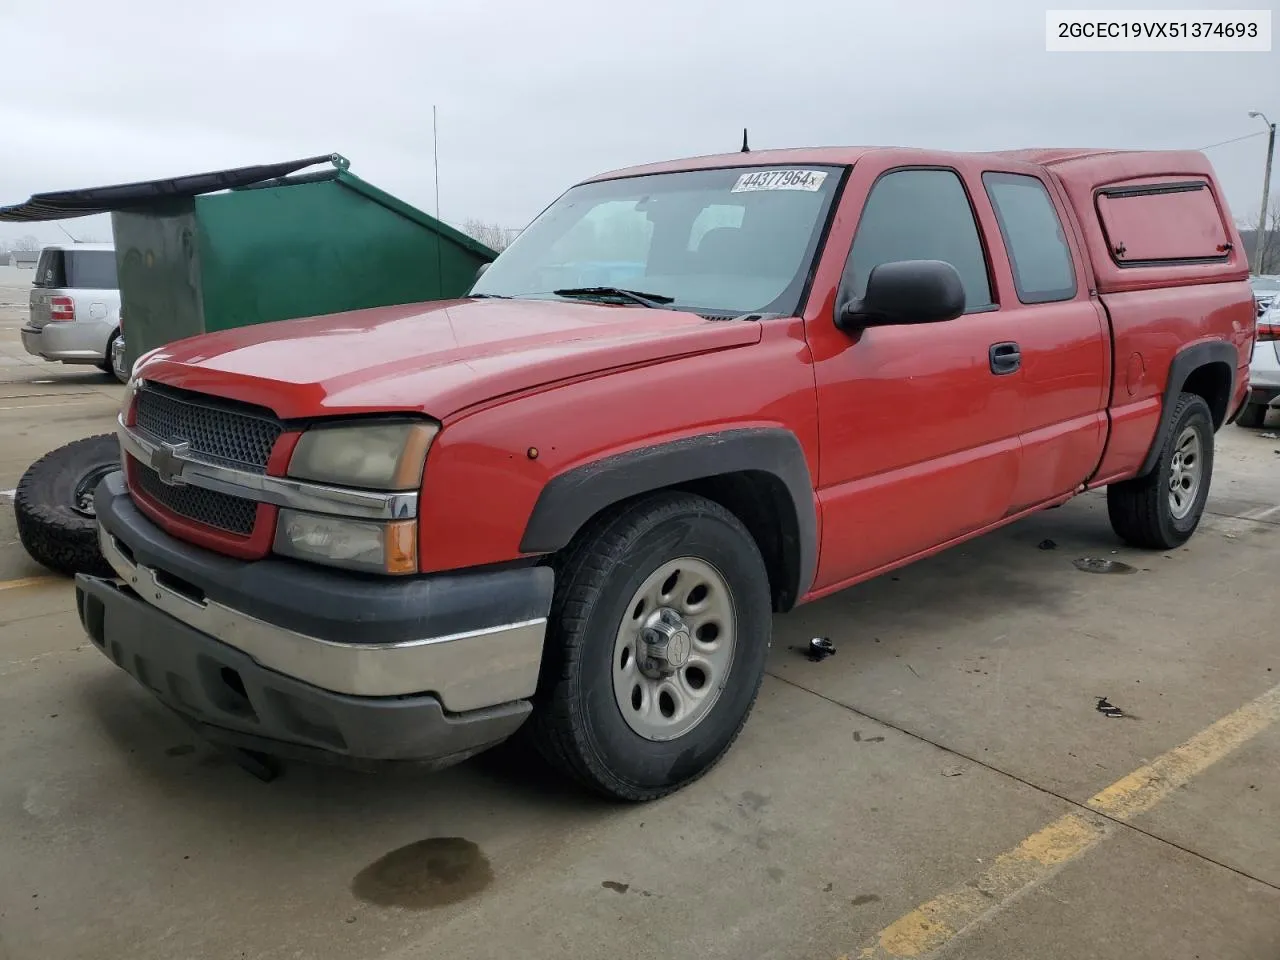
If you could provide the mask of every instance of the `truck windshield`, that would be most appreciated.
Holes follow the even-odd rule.
[[[599,288],[598,297],[609,302],[636,302],[607,292],[607,287],[648,296],[665,308],[731,316],[750,312],[795,313],[841,176],[838,166],[738,167],[651,175],[583,184],[569,190],[537,218],[485,272],[471,289],[474,296],[583,300],[585,288]]]

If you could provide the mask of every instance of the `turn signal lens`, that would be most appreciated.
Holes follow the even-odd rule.
[[[275,553],[331,566],[368,572],[403,575],[416,572],[417,522],[413,520],[384,523],[370,522],[282,509],[279,513],[274,546]]]

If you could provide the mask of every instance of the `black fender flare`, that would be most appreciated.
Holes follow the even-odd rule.
[[[781,428],[760,427],[727,429],[666,442],[610,456],[570,469],[551,478],[539,495],[522,536],[520,551],[529,554],[553,553],[565,547],[592,516],[617,503],[648,492],[723,475],[750,472],[767,473],[781,482],[794,508],[798,555],[796,583],[788,589],[793,602],[810,590],[816,570],[818,549],[814,489],[804,451],[794,432]]]
[[[1223,422],[1230,413],[1230,403],[1235,391],[1235,379],[1237,375],[1237,350],[1233,345],[1224,341],[1212,341],[1192,345],[1178,352],[1172,360],[1162,399],[1162,411],[1160,423],[1148,452],[1136,476],[1146,476],[1154,469],[1173,425],[1169,419],[1178,396],[1193,371],[1208,364],[1224,363],[1230,371],[1231,383],[1228,394],[1227,409],[1224,413]]]

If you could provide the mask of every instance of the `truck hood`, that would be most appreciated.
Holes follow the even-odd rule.
[[[444,419],[472,405],[507,394],[622,367],[751,344],[761,339],[760,324],[747,321],[714,321],[679,311],[556,301],[494,299],[445,301],[377,308],[325,316],[248,326],[195,337],[169,344],[149,355],[137,372],[141,378],[266,407],[285,419],[369,412],[413,411]]]

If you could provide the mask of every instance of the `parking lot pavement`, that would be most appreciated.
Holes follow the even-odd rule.
[[[1280,443],[1232,426],[1220,434],[1211,512],[1189,547],[1165,555],[1125,549],[1108,531],[1103,499],[1095,494],[777,619],[769,675],[746,731],[720,767],[681,794],[638,808],[601,804],[562,785],[512,749],[436,774],[363,775],[292,765],[272,784],[256,781],[204,746],[85,641],[74,614],[71,587],[25,559],[5,503],[0,521],[0,958],[423,958],[427,957],[818,958],[956,957],[990,960],[1262,958],[1280,955],[1280,840],[1273,826],[1280,799],[1280,642],[1274,624],[1280,533]],[[66,441],[107,430],[120,392],[101,374],[25,362],[16,339],[17,311],[0,307],[0,492],[11,487],[31,460]],[[792,650],[817,634],[832,638],[838,654],[815,664]],[[1130,564],[1131,574],[1083,573],[1072,562],[1087,557]],[[1103,695],[1125,715],[1111,719],[1095,709]]]

